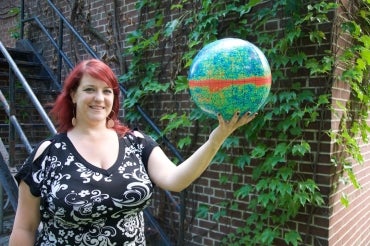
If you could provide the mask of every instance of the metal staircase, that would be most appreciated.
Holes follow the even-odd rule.
[[[34,145],[46,137],[56,132],[55,128],[45,112],[44,105],[55,99],[57,92],[52,84],[52,79],[47,74],[43,66],[34,54],[30,51],[18,49],[6,49],[0,41],[0,99],[3,110],[0,113],[0,175],[1,192],[0,193],[1,204],[0,209],[0,219],[1,223],[0,228],[0,245],[7,245],[7,237],[11,228],[12,222],[17,204],[18,188],[13,176],[22,162],[29,154],[32,150]]]

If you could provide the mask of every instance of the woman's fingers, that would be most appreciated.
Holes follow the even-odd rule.
[[[219,122],[219,126],[210,134],[210,139],[215,142],[222,142],[233,132],[238,128],[248,123],[254,119],[257,114],[253,114],[249,113],[249,112],[240,117],[240,112],[236,112],[232,118],[228,121],[225,121],[225,120],[220,113],[216,114]]]
[[[231,128],[232,130],[232,131],[238,128],[239,127],[244,125],[248,123],[254,119],[256,117],[257,113],[251,114],[251,112],[248,112],[241,116],[239,111],[237,111],[229,121],[225,121],[225,120],[220,113],[217,116],[219,123],[220,126],[223,127]]]
[[[240,118],[238,122],[239,124],[239,126],[245,125],[246,124],[253,120],[257,115],[257,113],[252,114],[251,112],[248,112],[246,113]]]
[[[230,122],[232,124],[233,124],[237,123],[239,119],[240,113],[238,110],[237,112],[235,112]]]
[[[258,113],[252,114],[249,112],[245,113],[244,115],[240,116],[240,112],[238,111],[237,113],[236,111],[232,118],[228,121],[225,121],[225,120],[220,113],[218,114],[217,115],[218,120],[220,127],[224,129],[226,131],[223,133],[227,134],[227,132],[230,134],[235,130],[240,127],[248,123],[254,119]]]

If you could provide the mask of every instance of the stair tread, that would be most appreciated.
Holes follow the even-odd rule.
[[[50,77],[49,77],[45,75],[29,74],[23,74],[23,76],[27,79],[36,79],[40,80],[38,79],[45,80],[51,80]],[[10,73],[5,72],[1,72],[0,70],[0,78],[8,78],[9,74]]]
[[[28,50],[19,49],[19,48],[6,47],[6,49],[11,56],[22,60],[29,60],[34,58],[34,55],[32,51]],[[0,56],[1,58],[4,57],[2,53],[0,51]]]
[[[15,59],[14,62],[19,66],[37,66],[41,67],[41,64],[39,62],[29,61]],[[1,63],[6,64],[8,64],[7,60],[5,59],[7,58],[0,58],[0,65]]]
[[[16,48],[10,47],[6,47],[7,51],[10,53],[17,53],[26,54],[33,55],[33,52],[29,50],[27,50]]]

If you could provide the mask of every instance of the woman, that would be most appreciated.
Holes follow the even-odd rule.
[[[181,191],[198,178],[207,167],[225,139],[237,128],[250,122],[255,116],[247,114],[241,117],[237,114],[227,123],[219,115],[219,125],[210,135],[208,140],[186,160],[180,165],[176,166],[164,153],[157,143],[143,133],[130,130],[119,122],[117,115],[119,108],[119,85],[114,73],[107,65],[95,58],[79,63],[66,79],[62,92],[57,99],[51,113],[58,124],[58,134],[42,142],[35,149],[16,176],[19,183],[19,201],[12,233],[10,239],[10,245],[145,245],[143,209],[150,204],[153,184],[170,191]]]

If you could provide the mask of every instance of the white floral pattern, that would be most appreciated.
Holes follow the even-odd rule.
[[[151,150],[158,144],[145,134],[143,139],[128,133],[120,139],[120,150],[119,157],[114,165],[107,170],[98,168],[90,164],[80,156],[68,138],[66,134],[58,134],[52,139],[52,143],[44,155],[33,162],[28,159],[16,177],[18,180],[23,179],[30,187],[33,194],[41,197],[40,211],[42,228],[38,235],[36,245],[80,245],[93,246],[126,245],[145,245],[143,209],[150,204],[153,187],[146,170],[146,163]]]

